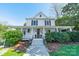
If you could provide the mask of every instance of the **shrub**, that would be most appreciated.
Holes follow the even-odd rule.
[[[79,42],[79,32],[68,32],[69,36],[70,34],[71,41],[75,42]]]
[[[79,31],[79,22],[76,22],[75,27],[73,29],[77,31]]]
[[[49,42],[55,41],[58,42],[62,43],[65,42],[69,42],[70,40],[69,34],[66,32],[51,32],[51,34],[47,33],[46,36],[46,41]]]
[[[63,43],[63,42],[67,42],[70,41],[70,38],[68,33],[64,32],[55,32],[54,31],[53,36],[55,40],[55,41]]]
[[[52,33],[53,32],[48,32],[45,34],[45,38],[47,42],[51,42],[53,40]]]
[[[46,34],[46,41],[49,42],[55,41],[58,42],[62,42],[60,43],[65,42],[71,42],[69,41],[75,42],[79,42],[79,32],[51,32],[51,34],[47,33]]]
[[[5,42],[5,46],[12,46],[16,44],[16,43],[22,39],[23,35],[21,31],[17,30],[11,30],[6,32],[5,31],[4,38],[6,39]]]

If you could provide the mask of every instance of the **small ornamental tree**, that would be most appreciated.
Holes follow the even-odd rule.
[[[5,32],[4,37],[6,39],[5,42],[5,46],[9,46],[7,47],[15,45],[18,41],[22,40],[23,34],[20,30],[12,30]]]

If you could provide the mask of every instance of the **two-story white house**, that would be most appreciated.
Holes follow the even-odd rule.
[[[55,30],[57,32],[67,30],[68,31],[72,31],[72,28],[74,27],[68,26],[55,26],[55,19],[50,17],[47,17],[44,13],[41,12],[37,13],[34,17],[30,18],[26,18],[26,22],[25,22],[24,26],[12,26],[14,29],[14,27],[17,28],[17,27],[21,29],[24,34],[23,38],[26,39],[40,38],[45,38],[45,33],[48,31],[54,32]]]
[[[26,29],[24,30],[25,32],[25,37],[28,38],[41,38],[45,36],[46,31],[51,30],[51,31],[55,31],[55,28],[51,28],[55,26],[55,19],[47,17],[46,15],[41,12],[40,12],[37,14],[32,18],[26,18],[26,24],[25,22]]]

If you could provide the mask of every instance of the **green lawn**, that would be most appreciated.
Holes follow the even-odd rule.
[[[0,48],[1,51],[3,48]]]
[[[14,51],[11,49],[9,49],[6,53],[1,56],[21,56],[25,53],[21,52],[18,52]]]
[[[51,57],[52,56],[79,56],[79,45],[78,44],[70,45],[63,45],[65,44],[61,45],[61,47],[55,52],[51,52],[49,53]]]

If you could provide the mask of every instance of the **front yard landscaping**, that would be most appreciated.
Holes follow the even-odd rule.
[[[24,41],[24,40],[22,40],[23,38],[22,37],[23,37],[23,33],[19,30],[17,28],[16,30],[9,30],[9,31],[7,31],[4,34],[3,38],[5,39],[5,42],[4,42],[5,43],[4,46],[5,48],[0,48],[1,54],[0,55],[2,55],[2,56],[23,56],[24,54],[26,54],[26,49],[28,48],[29,45],[29,41]],[[3,51],[1,51],[2,49],[9,48],[9,50],[5,52],[4,52],[4,50]],[[3,53],[4,52],[4,53]]]
[[[24,55],[24,52],[26,53],[27,45],[29,44],[26,42],[25,41],[22,41],[23,33],[20,30],[17,29],[17,30],[9,30],[9,31],[7,31],[4,33],[5,44],[4,44],[4,47],[9,48],[9,50],[7,51],[4,54],[1,54],[2,56],[21,56]],[[2,48],[0,48],[0,50],[2,50]],[[10,48],[10,47],[12,47]],[[27,44],[27,45],[26,45]],[[4,49],[4,48],[3,48]]]
[[[1,51],[3,48],[0,48]]]
[[[49,55],[52,56],[79,56],[79,32],[48,32],[47,31],[46,36],[47,47],[49,51]]]
[[[56,49],[55,51],[51,52],[49,52],[50,56],[79,56],[79,44],[59,44],[61,45],[57,48]]]
[[[25,53],[23,52],[18,52],[14,51],[11,47],[7,52],[2,55],[3,56],[21,56]]]

